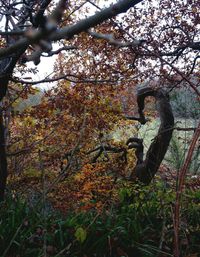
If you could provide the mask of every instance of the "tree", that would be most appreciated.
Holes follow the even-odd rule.
[[[1,75],[0,100],[6,95],[9,80],[27,85],[39,83],[35,81],[22,80],[13,76],[13,71],[17,62],[24,63],[32,61],[37,65],[40,61],[41,56],[45,55],[49,57],[55,54],[58,55],[56,70],[57,76],[45,79],[39,82],[47,82],[63,80],[67,80],[75,84],[82,83],[83,88],[86,84],[94,85],[101,84],[123,86],[134,89],[137,84],[146,82],[153,87],[159,87],[163,85],[169,91],[176,87],[182,86],[181,82],[186,80],[187,86],[191,87],[196,97],[200,96],[198,85],[199,49],[200,50],[198,25],[199,21],[199,7],[195,1],[185,1],[177,0],[172,3],[168,0],[155,2],[149,1],[122,0],[102,10],[98,5],[98,1],[94,2],[88,1],[78,1],[74,2],[60,1],[57,5],[50,0],[42,1],[31,1],[22,5],[16,1],[2,2],[2,17],[5,22],[4,30],[1,31],[3,47],[0,51],[1,65]],[[2,200],[4,196],[7,172],[3,119],[1,117],[1,135],[0,140],[1,153],[0,166],[0,199]],[[97,14],[79,20],[79,15],[73,15],[78,10],[87,10],[88,4],[96,8]],[[52,42],[59,42],[60,48],[52,51]],[[118,19],[117,14],[127,12]],[[62,52],[67,50],[67,54]],[[140,6],[136,5],[141,2]]]
[[[28,3],[24,2],[22,6],[16,1],[2,2],[3,13],[1,15],[5,17],[5,30],[1,32],[3,38],[1,43],[5,46],[1,50],[0,54],[1,60],[1,74],[0,101],[6,95],[8,84],[13,72],[14,67],[21,57],[23,61],[33,60],[36,65],[40,62],[40,57],[43,52],[47,52],[50,57],[53,54],[52,49],[52,41],[57,41],[63,39],[70,39],[75,35],[87,30],[92,27],[99,24],[104,21],[115,16],[120,13],[124,12],[141,1],[120,1],[116,4],[109,7],[90,17],[76,23],[70,26],[65,26],[62,28],[58,28],[62,22],[62,15],[65,10],[69,9],[70,4],[64,0],[59,2],[53,11],[46,17],[45,12],[52,1],[47,0],[45,1],[38,1],[36,4],[34,0]],[[1,124],[0,148],[1,152],[0,167],[0,199],[3,200],[4,196],[5,186],[7,174],[7,169],[4,134],[3,121],[1,117]],[[30,55],[22,57],[25,52],[31,45],[35,45]],[[26,30],[28,21],[30,24]],[[61,51],[61,48],[57,53]],[[2,117],[2,109],[1,111],[1,115]],[[64,50],[69,48],[64,48]]]

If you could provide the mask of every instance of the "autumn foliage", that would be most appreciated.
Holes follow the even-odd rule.
[[[0,18],[2,25],[0,43],[0,201],[4,200],[2,214],[11,226],[2,226],[2,231],[11,229],[8,238],[0,233],[0,241],[5,249],[0,249],[0,253],[4,257],[18,249],[19,256],[23,256],[23,242],[26,249],[37,249],[38,253],[28,252],[26,256],[73,256],[120,256],[152,256],[197,257],[199,250],[199,224],[197,220],[199,207],[196,203],[199,199],[199,133],[200,64],[199,60],[200,42],[199,26],[200,22],[200,8],[198,0],[152,1],[122,0],[110,5],[110,1],[46,1],[18,2],[13,0],[0,2]],[[162,114],[151,97],[146,99],[144,105],[147,133],[143,129],[140,121],[137,97],[138,89],[148,87],[156,90],[161,88],[168,96],[175,117],[174,134],[167,154],[150,186],[146,187],[138,182],[135,173],[135,168],[139,161],[144,162],[146,153],[149,147],[160,135],[156,134],[159,127],[159,118]],[[130,137],[139,138],[143,137],[144,159],[139,160],[136,152],[137,146],[130,147],[127,143]],[[53,66],[44,74],[42,63],[47,67],[49,58],[55,59]],[[67,218],[64,222],[52,217],[55,213]],[[13,219],[8,218],[9,206],[12,210]],[[37,224],[38,216],[42,219],[41,224]],[[21,243],[15,245],[15,236]],[[31,217],[32,209],[37,209]],[[186,209],[189,202],[191,210]],[[152,123],[157,125],[151,130]],[[151,131],[155,132],[153,137]]]

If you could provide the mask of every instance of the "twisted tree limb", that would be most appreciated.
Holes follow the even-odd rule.
[[[147,152],[145,160],[143,160],[143,146],[142,141],[136,138],[132,138],[128,140],[127,144],[129,145],[129,148],[136,148],[136,156],[138,160],[133,172],[131,176],[132,178],[135,173],[138,179],[145,184],[149,184],[155,175],[167,151],[172,136],[174,124],[174,118],[169,100],[168,94],[162,89],[153,89],[148,87],[138,90],[137,99],[139,118],[140,124],[145,124],[146,120],[143,112],[145,105],[145,98],[149,96],[155,97],[158,111],[160,118],[161,123],[159,128],[158,133],[154,140],[151,144]]]
[[[125,147],[116,147],[108,145],[106,145],[102,144],[102,145],[88,152],[87,154],[91,154],[92,153],[97,152],[97,153],[92,160],[92,163],[95,163],[102,154],[106,154],[104,155],[109,159],[108,155],[107,154],[108,152],[115,153],[122,153],[121,158],[124,162],[127,162],[127,151]]]

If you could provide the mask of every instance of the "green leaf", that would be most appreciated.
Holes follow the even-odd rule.
[[[87,234],[86,230],[81,227],[80,227],[76,229],[75,236],[78,241],[82,243],[84,242],[87,236]]]

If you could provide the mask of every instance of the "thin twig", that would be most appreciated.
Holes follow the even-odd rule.
[[[180,215],[181,197],[184,185],[186,173],[191,162],[192,157],[197,141],[200,136],[200,121],[199,124],[194,134],[188,151],[187,156],[181,170],[180,169],[178,180],[178,186],[176,194],[175,208],[174,213],[174,222],[175,220],[174,229],[174,257],[178,257],[180,256],[179,241],[179,237],[180,219]]]

